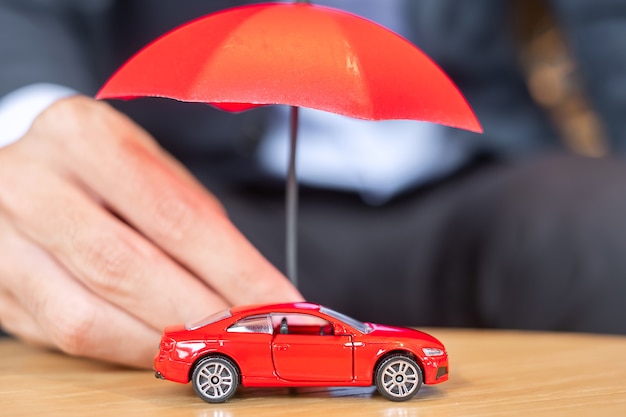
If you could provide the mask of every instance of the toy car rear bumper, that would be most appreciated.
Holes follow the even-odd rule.
[[[188,363],[171,360],[168,356],[163,357],[157,357],[154,363],[154,373],[156,378],[168,380],[183,383],[187,383],[189,380],[189,372],[190,366]]]

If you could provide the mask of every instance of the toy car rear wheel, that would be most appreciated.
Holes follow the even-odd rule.
[[[407,355],[399,354],[394,354],[382,360],[376,370],[375,377],[375,381],[377,389],[382,396],[393,401],[404,401],[410,399],[417,393],[421,386],[423,380],[422,371],[416,361]]]
[[[239,372],[236,366],[229,359],[219,356],[210,356],[201,360],[195,367],[192,377],[192,383],[194,390],[199,397],[205,401],[211,403],[219,403],[224,402],[231,398],[235,393],[239,384]]]

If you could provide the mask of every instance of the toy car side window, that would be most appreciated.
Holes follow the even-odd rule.
[[[322,318],[312,315],[296,313],[272,313],[271,318],[272,325],[275,334],[306,335],[333,335],[333,325],[328,321]]]
[[[260,316],[254,316],[245,318],[238,321],[230,326],[227,330],[227,332],[236,333],[255,333],[272,334],[272,326],[269,317],[265,315]]]

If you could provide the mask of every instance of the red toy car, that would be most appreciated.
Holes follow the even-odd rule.
[[[165,328],[154,365],[155,375],[159,378],[185,383],[191,380],[195,391],[201,399],[211,403],[224,402],[234,394],[238,386],[291,387],[316,386],[370,386],[375,384],[381,395],[393,401],[403,401],[415,396],[422,383],[435,384],[448,380],[448,360],[444,345],[433,337],[417,330],[361,322],[322,306],[310,303],[282,304],[238,307],[227,310],[190,325]]]

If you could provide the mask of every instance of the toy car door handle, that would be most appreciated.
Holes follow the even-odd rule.
[[[349,347],[359,347],[364,345],[364,343],[362,342],[348,342],[344,344],[344,346]]]
[[[290,345],[288,344],[275,344],[274,346],[276,350],[281,351],[285,351],[289,349]]]

